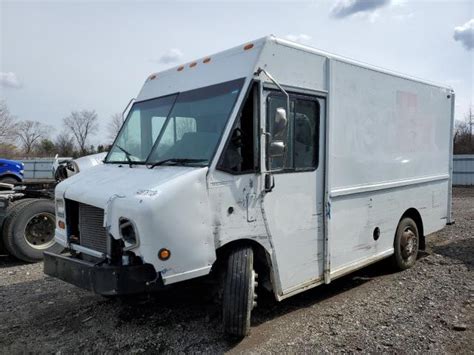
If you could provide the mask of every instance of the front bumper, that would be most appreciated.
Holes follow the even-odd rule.
[[[99,265],[68,256],[55,254],[48,252],[44,252],[44,273],[50,276],[57,278],[81,288],[106,296],[134,294],[157,290],[163,287],[163,283],[160,275],[156,273],[154,267],[150,264],[127,266],[117,266],[105,264]]]

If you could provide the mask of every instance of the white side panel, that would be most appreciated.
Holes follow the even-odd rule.
[[[335,60],[332,60],[331,83],[331,129],[329,134],[330,150],[329,165],[331,209],[329,224],[331,275],[338,276],[355,265],[361,265],[377,255],[386,256],[393,252],[393,243],[396,227],[403,213],[410,208],[416,208],[422,217],[425,235],[442,228],[447,221],[450,144],[451,107],[450,90],[413,81]],[[373,237],[375,227],[380,227],[381,235],[376,242]]]
[[[331,178],[330,185],[331,190],[343,188],[398,180],[449,174],[449,155],[450,133],[451,101],[447,96],[451,93],[447,90],[359,67],[346,63],[335,61],[331,75],[334,95],[331,99],[332,110],[330,140],[331,147],[330,174]]]
[[[326,75],[326,58],[315,54],[310,54],[301,50],[279,44],[276,42],[269,40],[263,48],[261,55],[257,63],[256,69],[260,67],[265,69],[282,85],[290,86],[301,89],[307,89],[321,91],[327,90]],[[271,83],[267,78],[264,79]]]
[[[249,239],[263,245],[271,256],[271,251],[265,226],[261,211],[261,192],[262,188],[259,184],[260,180],[258,174],[232,175],[221,171],[215,170],[208,176],[210,206],[212,211],[212,231],[216,249],[232,241],[242,239]]]
[[[448,178],[443,180],[407,186],[336,197],[332,199],[330,226],[331,241],[330,245],[331,265],[331,274],[338,274],[339,270],[356,261],[364,261],[372,256],[386,252],[393,253],[393,244],[396,228],[403,213],[410,208],[415,208],[420,212],[423,222],[425,235],[440,229],[446,224],[447,212]],[[373,233],[377,226],[380,230],[380,236],[378,240],[374,240]]]

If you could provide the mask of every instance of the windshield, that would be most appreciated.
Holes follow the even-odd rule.
[[[110,163],[155,163],[165,160],[175,164],[180,161],[193,160],[196,165],[208,164],[215,150],[220,137],[242,87],[244,79],[240,79],[142,102],[134,104],[106,160]]]
[[[145,162],[152,148],[155,141],[159,134],[177,96],[178,95],[172,95],[166,97],[155,99],[134,104],[119,134],[114,143],[105,162],[124,162],[130,159],[135,163]]]

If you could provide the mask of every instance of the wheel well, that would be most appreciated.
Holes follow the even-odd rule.
[[[215,270],[223,270],[226,261],[229,253],[236,248],[244,246],[252,247],[254,254],[254,267],[259,276],[260,282],[264,282],[270,285],[271,283],[271,262],[270,255],[262,245],[255,241],[250,239],[240,239],[228,243],[224,245],[216,250],[216,255],[217,257],[212,269]]]
[[[4,178],[12,178],[16,180],[17,182],[21,182],[21,179],[17,176],[13,174],[5,174],[0,176],[0,180],[2,180]]]
[[[404,213],[400,219],[400,221],[404,218],[408,217],[409,218],[413,219],[417,226],[419,232],[420,240],[420,249],[425,249],[426,245],[425,242],[425,238],[423,224],[421,216],[419,212],[415,208],[411,208],[404,212]]]

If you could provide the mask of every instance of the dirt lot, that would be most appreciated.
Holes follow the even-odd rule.
[[[240,342],[233,342],[223,339],[220,323],[220,311],[193,286],[156,295],[125,300],[107,300],[43,275],[42,264],[21,264],[7,257],[0,257],[0,349],[1,353],[34,352],[62,353],[79,352],[212,352],[359,352],[401,352],[474,353],[474,189],[457,188],[454,195],[454,215],[457,223],[428,238],[429,248],[412,270],[392,274],[383,262],[336,281],[329,285],[316,288],[280,303],[267,300],[254,311],[252,335]]]

